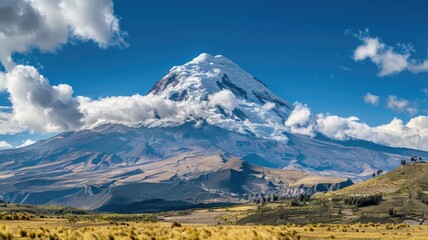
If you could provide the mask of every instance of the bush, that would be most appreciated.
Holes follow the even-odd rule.
[[[21,237],[27,237],[27,231],[22,229],[19,231],[20,238]]]
[[[13,237],[12,233],[8,232],[0,232],[0,240],[12,240],[13,238]]]
[[[393,208],[390,208],[389,211],[389,216],[395,216],[396,214],[396,213]]]
[[[359,207],[364,207],[372,205],[378,205],[382,200],[382,195],[378,194],[377,195],[359,196],[354,196],[348,197],[344,199],[344,203],[348,205],[353,205]]]
[[[182,225],[181,224],[177,222],[173,222],[172,227],[171,225],[172,228],[177,227],[181,227]]]
[[[303,194],[299,196],[298,200],[301,202],[308,202],[309,201],[311,196],[309,195],[307,195]]]

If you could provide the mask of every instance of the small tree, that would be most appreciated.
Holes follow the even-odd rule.
[[[273,201],[278,201],[278,195],[274,194],[273,197]]]
[[[390,208],[389,211],[389,216],[394,216],[397,214],[395,213],[393,208]]]

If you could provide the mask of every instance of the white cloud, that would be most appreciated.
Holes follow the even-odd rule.
[[[230,90],[226,89],[225,89],[221,91],[209,96],[209,100],[211,105],[214,106],[218,105],[228,110],[234,110],[238,103],[238,101],[235,96]]]
[[[415,61],[417,60],[412,60],[409,65],[407,69],[413,73],[427,72],[428,70],[428,60],[425,60],[421,62]]]
[[[285,123],[285,125],[289,127],[292,126],[296,125],[300,126],[304,126],[309,122],[310,118],[310,109],[306,106],[308,105],[304,105],[298,102],[297,102],[293,104],[294,106],[293,110],[288,118]]]
[[[85,125],[92,125],[104,122],[110,122],[119,123],[127,125],[132,125],[154,120],[158,118],[165,118],[173,116],[178,117],[180,110],[174,101],[163,99],[157,96],[153,95],[142,96],[138,94],[131,96],[108,97],[96,100],[92,100],[88,98],[79,97],[80,107],[81,112],[85,115]]]
[[[416,73],[428,71],[428,60],[416,60],[412,59],[410,53],[414,51],[411,45],[397,44],[398,48],[402,48],[399,52],[396,48],[387,45],[382,42],[379,38],[373,37],[368,36],[368,31],[364,31],[357,35],[356,35],[363,43],[355,49],[353,59],[356,61],[362,61],[366,59],[369,59],[378,66],[379,70],[378,75],[382,77],[385,76],[397,74],[403,71],[407,70],[413,73]]]
[[[72,97],[73,91],[69,85],[63,84],[56,86],[51,86],[48,80],[41,75],[34,67],[18,65],[10,72],[6,74],[6,88],[10,95],[10,100],[13,106],[12,119],[20,123],[21,126],[37,132],[55,132],[77,128],[82,125],[81,119],[83,115],[79,110],[79,102]]]
[[[393,48],[386,45],[380,42],[378,38],[366,37],[362,38],[363,44],[357,47],[354,53],[354,61],[361,61],[367,59],[369,59],[379,67],[380,71],[378,76],[385,76],[394,74],[402,71],[406,69],[408,65],[407,59],[411,56],[407,53],[402,53],[402,54],[395,52]]]
[[[0,149],[6,149],[14,147],[13,146],[5,141],[0,141]]]
[[[319,114],[317,117],[316,124],[316,131],[325,135],[331,138],[341,140],[345,140],[349,138],[348,133],[359,119],[355,117],[345,118],[335,116]]]
[[[23,141],[21,145],[20,145],[15,148],[19,148],[31,145],[37,142],[30,139],[26,139],[28,140]]]
[[[0,62],[7,69],[6,73],[0,72],[0,92],[7,90],[14,109],[11,113],[1,113],[0,120],[0,133],[12,133],[26,130],[41,132],[54,132],[78,128],[83,125],[82,119],[84,115],[79,111],[80,103],[72,96],[73,91],[70,85],[60,84],[56,86],[51,86],[46,78],[39,74],[35,68],[30,66],[16,65],[11,57],[13,53],[24,53],[36,48],[42,51],[54,51],[70,41],[92,41],[102,47],[126,44],[123,38],[125,34],[120,30],[118,18],[114,14],[112,0],[99,0],[95,1],[75,0],[1,0],[0,5]]]
[[[0,71],[0,93],[6,89],[6,87],[5,74]]]
[[[409,101],[404,99],[398,98],[397,96],[389,95],[387,101],[387,107],[390,109],[399,113],[404,111],[407,106],[409,105]]]
[[[338,68],[344,71],[351,71],[351,68],[345,66],[339,65]]]
[[[409,115],[413,115],[412,116],[417,114],[418,113],[418,109],[415,107],[410,107],[406,108],[406,110]]]
[[[263,110],[267,112],[274,108],[276,105],[276,104],[272,102],[268,102],[263,105]]]
[[[62,14],[67,24],[71,27],[73,35],[85,40],[93,40],[98,43],[102,48],[113,44],[124,44],[123,34],[120,30],[118,18],[114,14],[112,0],[99,0],[95,1],[79,0],[63,0],[59,5]]]
[[[379,100],[380,100],[379,96],[375,95],[372,95],[374,94],[368,92],[364,97],[364,102],[368,104],[374,105],[378,105],[379,104]]]
[[[297,102],[292,105],[294,106],[293,110],[288,118],[285,122],[285,126],[288,127],[291,133],[306,135],[311,137],[315,136],[314,129],[313,131],[313,126],[310,122],[311,120],[311,116],[310,109],[305,105],[298,102]]]
[[[420,89],[422,93],[423,93],[428,96],[428,88],[424,88]]]
[[[378,52],[385,47],[377,38],[365,38],[361,40],[365,43],[364,44],[357,47],[354,53],[354,60],[358,61],[360,60],[364,60],[367,58],[375,59],[376,62],[379,62],[378,56]]]
[[[3,134],[12,134],[22,132],[23,130],[22,126],[15,120],[14,121],[12,113],[0,111],[0,135]]]
[[[410,102],[407,100],[400,98],[397,97],[397,96],[390,95],[387,99],[387,107],[392,110],[398,113],[400,113],[404,111],[408,112],[411,115],[413,115],[417,113],[417,109],[414,107],[410,107]]]
[[[313,136],[320,133],[330,138],[343,141],[351,138],[362,139],[381,144],[397,147],[405,147],[424,150],[428,151],[428,116],[420,116],[412,118],[406,124],[400,119],[395,118],[389,123],[379,126],[371,127],[364,123],[361,123],[357,117],[353,117],[345,118],[334,115],[329,115],[319,114],[315,116],[311,115],[307,125],[303,126],[299,131],[299,125],[292,125],[295,127],[294,132],[311,136]],[[313,131],[308,131],[309,128]]]
[[[119,27],[119,22],[113,11],[113,4],[112,0],[99,0],[95,1],[77,0],[1,0],[0,5],[0,58],[3,65],[10,71],[15,65],[11,57],[14,52],[25,52],[33,48],[37,48],[43,51],[53,51],[70,40],[75,39],[86,41],[91,40],[103,47],[124,43],[123,34]]]

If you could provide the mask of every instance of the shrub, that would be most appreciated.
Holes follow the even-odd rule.
[[[396,213],[393,208],[390,208],[389,211],[389,216],[395,216],[396,214]]]
[[[182,225],[181,224],[177,222],[173,222],[172,227],[171,225],[172,228],[177,227],[181,227]]]
[[[20,238],[21,237],[27,237],[27,231],[22,229],[19,231]]]
[[[8,230],[7,232],[0,232],[0,240],[12,240],[13,238],[12,232],[11,234]]]
[[[31,239],[35,239],[36,237],[36,233],[32,231],[31,232],[30,231],[28,235]]]
[[[344,203],[348,205],[353,205],[359,207],[363,207],[373,205],[378,205],[382,200],[382,195],[378,194],[374,195],[362,196],[354,196],[348,197],[344,199]]]

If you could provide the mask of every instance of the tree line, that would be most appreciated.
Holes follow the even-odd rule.
[[[382,195],[380,194],[375,194],[377,195],[359,196],[351,196],[344,199],[344,203],[348,205],[352,205],[358,207],[363,207],[373,205],[378,205],[382,200]]]
[[[418,162],[418,161],[420,162],[424,162],[424,159],[421,157],[415,156],[411,156],[409,160],[410,160],[410,163]],[[401,165],[405,165],[407,164],[407,160],[403,159],[401,161]]]

